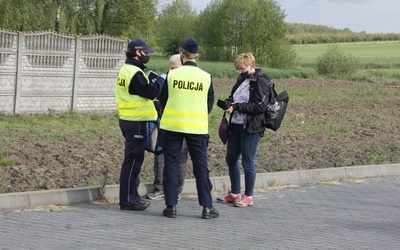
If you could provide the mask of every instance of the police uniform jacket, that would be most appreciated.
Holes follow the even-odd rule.
[[[167,130],[192,134],[208,134],[208,115],[212,110],[214,99],[214,91],[210,74],[198,68],[196,63],[191,61],[186,61],[183,66],[168,73],[166,80],[162,88],[160,98],[160,102],[163,109],[163,115],[160,128]],[[180,115],[182,122],[178,119],[173,120],[174,118],[178,118]],[[182,126],[185,122],[188,126]],[[202,100],[199,102],[194,102],[197,100]],[[193,79],[197,77],[201,77],[198,79]],[[191,95],[194,99],[190,99]]]
[[[164,81],[162,77],[158,77],[154,84],[149,84],[149,80],[143,71],[147,67],[139,61],[132,58],[127,58],[123,67],[131,66],[138,69],[134,74],[131,79],[126,79],[130,83],[124,82],[119,82],[118,83],[119,79],[117,79],[117,84],[128,84],[127,89],[129,95],[133,95],[128,99],[136,99],[136,101],[142,99],[143,102],[148,102],[148,105],[152,108],[149,108],[149,113],[137,119],[130,115],[125,116],[120,114],[120,119],[131,120],[155,120],[157,114],[152,104],[152,100],[157,97],[160,92],[162,84]],[[119,108],[120,112],[124,109],[124,105],[129,105],[117,101],[117,104]],[[116,99],[122,99],[119,92],[118,94],[118,85],[116,88]],[[121,75],[121,73],[122,69],[119,71]],[[146,115],[148,118],[144,119]]]

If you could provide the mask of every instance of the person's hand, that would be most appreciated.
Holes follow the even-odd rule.
[[[233,106],[231,105],[226,111],[226,113],[230,115],[232,112],[233,114]]]
[[[228,99],[227,99],[223,102],[225,102],[225,107],[229,108],[232,104],[232,102]]]
[[[161,111],[162,107],[161,106],[160,100],[159,102],[158,98],[155,98],[153,101],[155,108],[157,111]]]

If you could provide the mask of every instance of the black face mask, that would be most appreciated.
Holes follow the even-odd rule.
[[[240,74],[242,78],[243,78],[247,79],[250,75],[250,74],[248,71]]]
[[[148,63],[150,59],[150,56],[146,55],[148,56],[141,55],[139,58],[139,61],[144,64]]]

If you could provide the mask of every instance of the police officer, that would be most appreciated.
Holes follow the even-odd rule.
[[[161,131],[161,144],[163,148],[165,165],[164,166],[164,179],[163,183],[166,208],[163,211],[163,215],[171,218],[175,218],[177,214],[176,206],[178,199],[178,169],[183,139],[185,139],[187,144],[188,150],[193,163],[193,172],[195,176],[199,204],[203,206],[202,219],[217,218],[220,214],[213,206],[211,192],[212,186],[209,175],[207,156],[208,140],[209,140],[208,129],[208,114],[211,112],[214,100],[214,93],[210,74],[197,67],[196,61],[198,57],[198,43],[193,39],[188,39],[183,42],[180,49],[180,53],[183,66],[169,72],[162,88],[160,99],[161,105],[164,109],[160,125]]]
[[[157,118],[157,113],[152,100],[159,95],[162,85],[164,81],[162,77],[157,78],[154,84],[150,84],[147,75],[143,72],[146,68],[145,64],[149,61],[149,54],[155,52],[141,39],[135,39],[128,43],[128,48],[126,52],[126,59],[125,63],[120,70],[117,78],[115,90],[115,98],[118,109],[119,117],[119,125],[125,140],[125,152],[120,174],[120,185],[119,204],[121,210],[133,210],[140,211],[145,209],[150,206],[150,201],[142,200],[138,192],[138,187],[140,183],[139,176],[144,158],[145,153],[146,131],[146,121],[155,121]]]

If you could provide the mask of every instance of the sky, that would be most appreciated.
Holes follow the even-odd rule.
[[[334,28],[341,29],[349,28],[352,32],[360,32],[364,31],[368,33],[400,33],[400,0],[274,0],[279,4],[286,15],[285,21],[289,23],[299,23],[323,25]],[[192,5],[198,12],[204,9],[212,0],[191,0]]]

